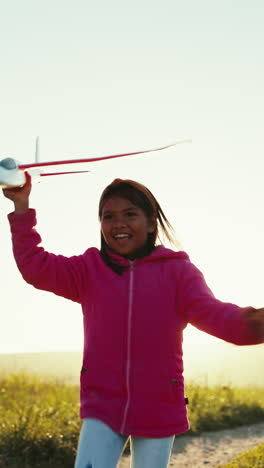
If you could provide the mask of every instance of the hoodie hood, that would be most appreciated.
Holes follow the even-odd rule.
[[[154,262],[157,260],[159,261],[164,259],[170,259],[189,260],[189,257],[186,252],[182,251],[175,251],[166,247],[162,245],[158,245],[149,255],[140,258],[136,258],[133,262],[140,263]],[[117,254],[109,249],[106,251],[113,262],[122,266],[129,266],[132,261],[128,259]]]

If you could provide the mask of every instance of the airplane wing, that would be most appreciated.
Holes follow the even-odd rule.
[[[64,172],[57,172],[41,173],[37,175],[44,177],[45,176],[61,175],[74,174],[83,173],[87,173],[91,171],[66,171]]]
[[[25,172],[27,169],[32,176],[44,176],[59,175],[79,173],[90,172],[90,171],[81,170],[77,171],[67,171],[51,172],[47,173],[36,170],[39,168],[57,166],[62,166],[70,164],[88,163],[136,155],[143,155],[149,153],[160,151],[171,148],[178,144],[189,142],[192,140],[188,139],[181,139],[169,145],[152,149],[106,156],[100,156],[81,159],[73,159],[43,162],[36,160],[35,162],[26,164],[20,164],[12,158],[6,158],[0,161],[0,187],[5,188],[12,188],[22,186],[24,185],[26,180],[25,176]]]
[[[182,143],[189,142],[192,140],[186,139],[184,140],[180,140],[172,144],[165,146],[152,149],[120,154],[105,156],[101,156],[89,158],[81,159],[74,159],[64,160],[45,162],[38,162],[26,164],[18,164],[18,168],[23,170],[31,168],[51,166],[70,164],[86,163],[111,159],[130,156],[143,154],[160,151],[170,148],[176,145]]]

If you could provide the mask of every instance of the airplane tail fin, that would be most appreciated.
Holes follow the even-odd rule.
[[[35,150],[35,163],[41,162],[40,161],[40,156],[39,141],[39,136],[36,137]]]

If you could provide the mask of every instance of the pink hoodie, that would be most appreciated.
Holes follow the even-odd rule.
[[[123,275],[118,275],[105,264],[97,248],[90,248],[81,255],[69,257],[49,253],[39,246],[41,239],[34,227],[36,223],[35,210],[30,210],[24,215],[9,214],[12,234],[14,254],[18,267],[26,281],[36,288],[49,291],[81,304],[83,312],[84,338],[83,366],[81,372],[81,418],[93,417],[101,420],[118,432],[127,435],[146,437],[164,437],[184,432],[189,429],[184,391],[182,351],[182,333],[188,322],[210,334],[230,342],[241,345],[258,344],[259,340],[248,326],[242,309],[235,305],[217,300],[207,286],[201,273],[190,261],[186,253],[173,251],[159,246],[149,256],[130,262],[125,258],[113,255],[116,261],[129,267]]]

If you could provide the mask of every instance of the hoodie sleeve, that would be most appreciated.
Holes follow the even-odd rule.
[[[19,270],[26,282],[34,286],[35,288],[52,292],[57,295],[62,296],[75,302],[80,302],[82,286],[84,281],[84,275],[85,263],[82,256],[65,257],[61,255],[57,255],[47,252],[40,246],[41,238],[35,228],[36,222],[36,211],[30,208],[25,214],[16,214],[12,213],[8,215],[11,229],[14,257]]]
[[[181,275],[179,301],[180,299],[180,308],[186,321],[202,331],[231,343],[239,345],[243,345],[260,344],[262,340],[256,331],[249,322],[247,318],[248,311],[254,308],[250,307],[242,308],[232,303],[222,302],[216,298],[206,283],[202,273],[191,262],[187,260]]]

